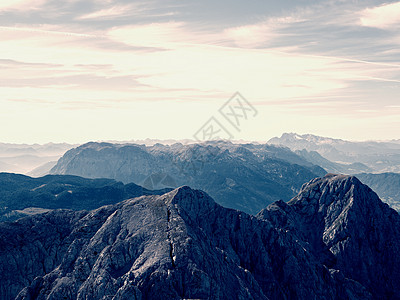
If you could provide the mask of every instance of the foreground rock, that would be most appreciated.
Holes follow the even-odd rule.
[[[400,286],[399,265],[399,214],[380,201],[374,193],[355,178],[332,175],[312,181],[304,186],[300,194],[288,203],[277,202],[254,217],[241,212],[221,207],[203,192],[184,187],[160,196],[144,196],[88,212],[55,211],[9,223],[0,224],[0,258],[3,263],[0,267],[0,292],[4,299],[51,299],[307,299],[398,299],[400,295],[396,287]]]

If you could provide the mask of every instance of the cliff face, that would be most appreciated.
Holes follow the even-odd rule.
[[[377,299],[381,298],[394,299],[400,297],[395,286],[400,286],[399,265],[399,215],[380,201],[374,193],[355,178],[332,175],[312,181],[304,186],[299,195],[286,204],[280,201],[270,206],[255,217],[219,206],[204,192],[183,187],[163,195],[143,196],[88,212],[55,211],[23,219],[13,223],[0,223],[1,246],[0,257],[2,263],[0,273],[1,292],[5,299],[11,299],[18,294],[17,299],[180,299],[184,298],[207,299]]]

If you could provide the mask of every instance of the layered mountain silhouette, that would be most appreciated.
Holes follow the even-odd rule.
[[[90,211],[55,210],[47,213],[21,219],[12,223],[0,223],[0,255],[0,292],[4,299],[128,299],[400,299],[400,293],[400,215],[379,200],[378,196],[356,178],[329,174],[311,181],[303,186],[299,194],[288,203],[278,201],[254,216],[218,205],[206,193],[184,186],[162,195],[143,196]]]
[[[42,175],[46,174],[60,157],[68,150],[77,146],[64,143],[59,144],[51,143],[42,145],[36,144],[31,145],[23,144],[18,144],[0,143],[0,172],[13,172],[26,174],[29,173],[33,176]]]
[[[88,179],[76,176],[64,175],[50,175],[40,178],[32,178],[24,175],[5,173],[0,173],[0,221],[7,221],[15,220],[26,215],[39,213],[45,210],[63,208],[77,210],[89,210],[97,208],[104,205],[117,203],[123,200],[144,195],[163,194],[171,189],[155,190],[148,190],[142,187],[132,183],[124,185],[123,183],[108,179]]]
[[[76,175],[91,178],[110,178],[127,183],[132,182],[143,186],[148,189],[174,188],[184,185],[203,190],[210,194],[217,202],[226,207],[238,209],[253,214],[257,213],[271,203],[281,199],[288,201],[299,191],[303,183],[322,175],[326,174],[325,170],[313,164],[286,148],[267,145],[249,144],[235,144],[228,142],[208,142],[210,143],[185,145],[180,144],[166,145],[158,144],[151,146],[127,144],[89,143],[70,150],[61,158],[51,172],[53,174],[63,174]]]
[[[302,150],[295,150],[294,152],[308,161],[313,164],[317,165],[321,167],[325,170],[330,173],[347,174],[356,174],[362,172],[370,172],[373,170],[364,164],[356,162],[347,164],[343,163],[334,162],[329,160],[325,158],[320,154],[316,151],[308,151],[304,149]]]
[[[352,142],[339,139],[335,139],[308,134],[301,135],[294,133],[285,133],[280,137],[276,137],[269,140],[267,144],[285,146],[289,148],[293,151],[301,150],[305,150],[309,152],[318,152],[322,157],[335,163],[335,165],[324,164],[321,159],[312,154],[308,154],[308,159],[314,163],[323,167],[328,171],[336,169],[341,172],[349,174],[354,174],[366,172],[400,172],[400,144],[395,140],[387,142],[365,141],[367,142]]]

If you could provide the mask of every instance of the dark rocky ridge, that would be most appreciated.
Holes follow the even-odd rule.
[[[297,194],[303,183],[326,173],[323,169],[312,164],[288,149],[274,146],[250,144],[233,144],[229,142],[220,142],[216,141],[203,144],[181,145],[183,144],[165,145],[158,144],[148,147],[143,145],[98,143],[89,143],[68,151],[58,162],[52,170],[52,174],[65,174],[76,175],[91,178],[112,178],[125,183],[133,182],[149,189],[168,187],[176,187],[186,185],[206,191],[220,204],[226,207],[238,209],[254,215],[271,203],[280,199],[287,201]]]
[[[9,223],[0,223],[0,260],[5,263],[0,266],[0,291],[5,299],[11,299],[22,289],[17,299],[180,299],[184,298],[207,299],[398,299],[400,295],[396,287],[400,286],[399,266],[400,216],[385,204],[366,186],[353,177],[330,175],[304,185],[301,192],[287,204],[281,201],[273,204],[254,217],[241,212],[221,207],[203,192],[183,187],[161,196],[144,196],[88,212],[55,211]]]
[[[98,208],[104,205],[114,204],[126,199],[132,198],[144,195],[163,194],[172,189],[154,190],[148,190],[142,187],[132,183],[124,185],[123,183],[110,179],[89,179],[76,176],[64,175],[49,175],[39,178],[34,178],[18,174],[4,173],[0,173],[0,221],[10,221],[15,220],[26,215],[26,208],[56,209],[61,208],[77,210],[89,210]]]

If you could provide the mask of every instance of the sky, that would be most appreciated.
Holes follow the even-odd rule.
[[[116,0],[1,0],[0,9],[0,142],[27,143],[61,142],[78,143],[101,140],[170,139],[197,139],[226,138],[263,141],[286,132],[308,133],[351,140],[383,140],[400,139],[400,1],[300,1],[236,0],[229,1],[159,0],[138,1]]]

